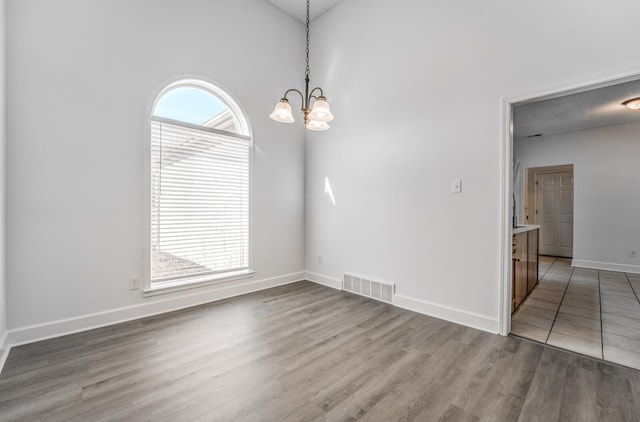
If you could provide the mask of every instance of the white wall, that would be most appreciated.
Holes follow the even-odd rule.
[[[161,298],[143,298],[127,289],[128,276],[143,274],[143,148],[145,111],[155,92],[177,75],[202,75],[225,86],[247,110],[256,138],[254,178],[254,261],[258,279],[274,277],[306,270],[334,281],[346,270],[397,283],[398,303],[496,332],[499,306],[501,98],[562,88],[613,73],[640,68],[635,38],[627,36],[640,10],[640,4],[632,0],[599,1],[477,2],[346,0],[312,24],[312,82],[325,88],[336,117],[329,132],[308,135],[305,173],[301,126],[276,125],[266,116],[285,88],[301,85],[301,59],[304,48],[300,25],[263,0],[195,0],[181,1],[135,0],[8,0],[8,28],[7,265],[8,323],[11,329],[149,303],[158,311],[171,307]],[[463,178],[463,194],[449,193],[453,178]],[[328,176],[337,204],[332,205],[323,191]]]
[[[5,57],[6,53],[5,46],[5,0],[0,0],[0,349],[3,349],[3,342],[7,327],[6,290],[5,263],[5,208],[6,204],[5,197],[5,162],[6,137],[5,108],[5,76],[6,62]],[[2,358],[2,352],[0,352],[0,370],[2,366],[1,360]]]
[[[31,325],[91,315],[85,322],[65,323],[53,330],[42,329],[31,335],[54,335],[61,329],[76,329],[153,312],[304,277],[304,155],[303,126],[278,125],[267,117],[285,89],[302,78],[304,45],[302,25],[263,0],[190,0],[174,1],[140,0],[9,0],[7,7],[8,33],[8,134],[7,213],[9,328],[18,331]],[[218,294],[211,288],[142,299],[139,291],[128,291],[128,277],[144,275],[144,163],[145,115],[155,94],[166,84],[182,76],[201,76],[227,89],[246,110],[253,129],[255,144],[253,175],[253,260],[256,273],[252,281],[270,279],[269,283],[256,283]],[[100,313],[115,311],[113,318]],[[129,307],[145,305],[139,312]],[[28,335],[13,340],[30,340]],[[200,297],[185,296],[204,292]]]
[[[628,257],[630,250],[640,251],[640,223],[638,219],[640,212],[640,167],[637,162],[640,155],[640,123],[627,124],[514,141],[514,155],[521,161],[523,168],[537,167],[564,164],[574,164],[574,260],[583,265],[601,267],[605,264],[609,268],[640,272],[639,258]]]
[[[551,90],[640,67],[637,40],[627,35],[640,11],[640,3],[631,0],[506,2],[492,1],[345,0],[316,21],[312,31],[312,78],[325,89],[335,115],[330,133],[311,134],[307,139],[306,270],[337,280],[346,270],[397,283],[400,304],[498,332],[500,274],[501,146],[501,99]],[[325,177],[330,178],[337,205],[331,205],[323,191]],[[453,178],[462,178],[463,193],[453,195],[449,189]],[[318,265],[318,255],[325,257]]]

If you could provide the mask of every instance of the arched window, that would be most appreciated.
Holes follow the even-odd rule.
[[[150,289],[161,288],[241,275],[249,272],[249,197],[251,138],[248,124],[239,107],[228,94],[211,84],[196,80],[182,80],[169,85],[157,97],[151,114],[150,171]]]

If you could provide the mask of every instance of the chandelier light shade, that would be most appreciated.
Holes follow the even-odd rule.
[[[274,112],[269,116],[274,120],[283,123],[293,123],[295,120],[292,114],[292,110],[290,105],[287,99],[283,98],[275,107]]]
[[[634,110],[640,110],[640,97],[636,98],[634,98],[623,102],[623,105],[629,109]]]
[[[335,118],[331,113],[329,104],[326,101],[325,97],[319,96],[317,100],[314,103],[311,111],[309,115],[309,119],[314,121],[323,122],[327,122],[331,121]]]
[[[291,106],[287,97],[289,93],[294,92],[299,94],[302,102],[300,111],[304,118],[304,122],[307,129],[315,131],[321,131],[328,130],[330,127],[328,123],[334,119],[327,101],[322,89],[319,86],[309,90],[310,75],[309,60],[309,47],[310,41],[309,32],[310,0],[307,0],[306,7],[306,60],[305,83],[304,95],[300,90],[294,89],[288,89],[275,107],[273,113],[270,114],[270,118],[278,122],[285,123],[293,123],[295,120],[293,116]]]
[[[309,121],[306,126],[307,129],[314,131],[324,131],[329,129],[330,127],[327,122],[323,122],[314,120],[309,120]]]

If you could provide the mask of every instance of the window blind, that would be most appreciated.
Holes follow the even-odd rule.
[[[215,130],[194,127],[177,122],[173,124],[164,119],[151,121],[151,279],[152,283],[208,274],[231,272],[249,269],[249,177],[250,141],[241,136],[224,135]]]

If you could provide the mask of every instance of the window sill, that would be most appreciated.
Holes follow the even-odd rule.
[[[154,283],[147,289],[143,290],[142,297],[148,297],[181,291],[208,286],[252,277],[255,271],[249,270],[242,270],[228,273],[209,275],[204,276],[172,281]]]

